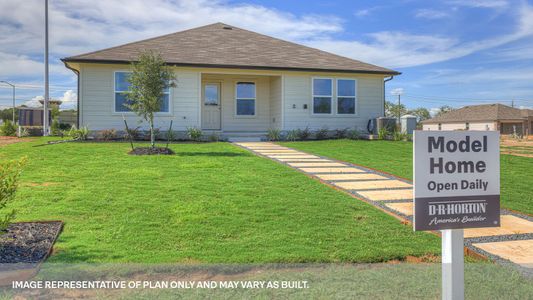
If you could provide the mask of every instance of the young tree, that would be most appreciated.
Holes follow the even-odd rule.
[[[443,114],[451,111],[455,109],[453,108],[452,107],[447,105],[444,105],[440,107],[438,113],[437,111],[436,116],[439,116]]]
[[[21,173],[22,169],[26,162],[26,158],[22,158],[21,160],[15,161],[0,162],[0,211],[4,210],[7,207],[8,203],[14,199],[18,184],[18,179]],[[15,212],[16,211],[12,210],[4,214],[0,215],[0,232],[5,231],[8,227],[10,223],[15,216]]]
[[[403,115],[407,114],[408,111],[404,104],[399,105],[389,101],[385,101],[385,114],[387,117],[391,117],[398,118],[398,115]]]
[[[161,109],[164,90],[170,87],[174,87],[175,76],[171,69],[164,62],[160,55],[150,51],[141,54],[137,62],[132,62],[132,73],[128,79],[130,86],[126,96],[129,101],[127,105],[130,109],[149,123],[151,147],[155,147],[155,139],[154,114]]]
[[[428,109],[423,107],[419,107],[408,112],[411,114],[417,117],[417,122],[420,122],[428,119],[432,117],[431,116],[430,113]]]

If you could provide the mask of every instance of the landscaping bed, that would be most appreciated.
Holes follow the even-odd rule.
[[[168,148],[157,147],[137,147],[132,150],[128,152],[128,154],[133,155],[171,155],[175,153],[170,149]]]
[[[16,267],[10,264],[36,264],[42,262],[50,253],[53,245],[62,228],[62,223],[58,221],[53,222],[29,222],[15,223],[11,224],[5,233],[0,233],[0,271],[4,271],[6,267],[11,268]]]

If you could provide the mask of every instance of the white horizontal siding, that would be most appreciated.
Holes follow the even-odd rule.
[[[120,130],[125,129],[121,113],[114,113],[114,71],[126,70],[127,66],[115,65],[100,65],[89,64],[81,66],[80,83],[80,118],[81,126],[86,126],[91,130],[115,129]],[[176,87],[171,89],[171,113],[163,115],[156,115],[155,120],[155,126],[163,130],[167,129],[172,119],[173,121],[173,130],[184,130],[188,127],[199,127],[199,72],[188,70],[187,71],[175,69],[177,81],[176,82]],[[137,116],[128,112],[125,116],[130,127],[135,127],[139,126],[146,129],[148,125]]]
[[[357,128],[360,130],[366,130],[368,120],[383,115],[383,77],[379,76],[329,76],[322,74],[306,74],[296,75],[288,74],[284,76],[284,129],[288,130],[308,127],[312,129],[318,129],[326,126],[328,129]],[[343,78],[357,79],[357,98],[356,115],[336,115],[336,100],[333,101],[333,115],[313,115],[312,112],[313,103],[312,98],[312,77]],[[307,110],[303,107],[307,104]]]

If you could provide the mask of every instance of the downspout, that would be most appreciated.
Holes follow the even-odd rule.
[[[390,77],[385,79],[383,82],[383,116],[385,116],[385,105],[386,101],[385,97],[386,93],[385,92],[385,86],[386,82],[391,81],[394,77],[395,76],[390,76]]]
[[[77,77],[77,94],[76,92],[77,100],[77,113],[76,128],[79,128],[80,122],[80,98],[79,94],[80,90],[80,86],[79,75],[80,75],[79,71],[69,66],[67,62],[63,61],[66,68],[67,68],[75,73]]]

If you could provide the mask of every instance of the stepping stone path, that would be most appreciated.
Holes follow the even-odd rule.
[[[359,199],[369,203],[393,215],[402,220],[412,222],[413,214],[413,194],[411,181],[371,169],[356,165],[310,154],[268,142],[239,142],[234,144],[254,153],[286,165],[318,179],[318,180],[338,189],[344,190]],[[501,222],[501,227],[492,228],[464,229],[465,246],[476,252],[503,264],[510,264],[527,274],[533,276],[533,217],[508,211],[502,209]]]

